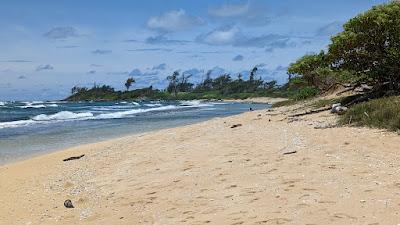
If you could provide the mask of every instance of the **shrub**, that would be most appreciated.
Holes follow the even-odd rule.
[[[342,124],[350,124],[358,126],[365,126],[379,128],[387,129],[392,131],[396,131],[400,130],[400,97],[396,96],[392,97],[388,97],[372,100],[368,102],[359,104],[352,107],[348,111],[345,115],[341,117],[339,122]]]

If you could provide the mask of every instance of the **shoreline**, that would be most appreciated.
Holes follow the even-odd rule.
[[[60,145],[56,146],[55,145],[51,147],[47,146],[37,147],[35,151],[31,151],[29,150],[23,151],[18,155],[7,157],[0,159],[0,166],[3,166],[12,163],[25,160],[59,151],[62,151],[70,148],[77,147],[83,145],[111,140],[143,133],[160,130],[168,128],[178,127],[184,125],[193,124],[201,121],[187,121],[189,122],[180,123],[172,125],[169,125],[153,128],[146,130],[139,130],[141,131],[132,130],[125,132],[119,133],[116,135],[101,136],[89,138],[82,140],[71,142],[60,143]],[[239,103],[247,103],[251,104],[250,101],[243,101]],[[198,100],[206,103],[209,102],[215,102],[213,101],[206,101]],[[204,119],[205,121],[214,118],[212,117]],[[29,146],[29,143],[25,143],[25,146]],[[257,102],[261,104],[268,101],[261,102]],[[268,98],[268,100],[275,101],[272,99]],[[13,148],[18,148],[16,147],[13,146]]]
[[[223,99],[224,102],[232,102],[245,103],[262,104],[269,104],[271,105],[288,100],[289,99],[284,98],[280,98],[262,97],[255,97],[257,98],[241,99]]]
[[[366,224],[373,223],[396,224],[399,218],[400,202],[397,197],[400,176],[396,171],[400,166],[397,151],[400,141],[397,135],[384,131],[365,128],[341,127],[329,127],[337,121],[335,116],[327,112],[290,119],[289,115],[304,110],[304,104],[249,112],[223,118],[215,118],[199,123],[143,133],[75,147],[14,163],[0,166],[0,191],[5,194],[0,197],[0,220],[7,224],[159,224],[235,224],[284,224],[328,223],[333,224]],[[67,199],[71,199],[75,208],[67,209],[62,204]],[[81,159],[66,162],[62,159],[85,154]]]

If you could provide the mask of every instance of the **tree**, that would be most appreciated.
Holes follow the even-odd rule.
[[[125,88],[126,86],[127,91],[129,91],[129,89],[132,85],[132,84],[136,82],[134,78],[131,77],[127,79],[125,83]]]
[[[309,54],[304,56],[299,59],[294,63],[290,64],[289,68],[288,69],[288,73],[291,77],[294,75],[299,75],[307,82],[309,86],[317,86],[318,75],[317,70],[317,69],[322,68],[327,68],[329,67],[329,63],[327,59],[326,60],[327,57],[324,51],[322,51],[318,54]]]
[[[167,89],[169,92],[173,92],[175,97],[177,96],[177,91],[178,81],[179,73],[178,71],[174,71],[173,74],[167,77],[167,80],[170,82]]]
[[[257,80],[255,78],[256,74],[259,68],[255,67],[250,71],[249,80],[245,83],[247,83],[246,91],[248,92],[252,92],[256,91],[258,87],[260,87],[263,83],[262,79],[261,78]]]
[[[186,75],[183,73],[179,79],[181,81],[178,84],[177,88],[179,92],[187,92],[191,91],[194,85],[194,84],[189,82],[189,78],[193,77],[192,76],[191,74],[187,75]]]
[[[393,1],[389,3],[374,7],[370,10],[357,16],[349,21],[344,26],[344,31],[333,37],[332,42],[329,47],[329,52],[334,68],[350,70],[355,72],[357,76],[377,83],[379,87],[386,85],[388,90],[400,90],[400,2]]]
[[[258,69],[259,68],[255,67],[251,70],[249,80],[251,82],[253,82],[255,79],[254,80],[256,73],[258,70]]]
[[[231,78],[229,74],[224,74],[218,77],[213,80],[213,89],[217,90],[222,94],[227,94],[229,90],[229,85],[231,81]]]

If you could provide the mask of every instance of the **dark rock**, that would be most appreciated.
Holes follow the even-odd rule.
[[[69,200],[65,200],[64,205],[66,208],[74,208],[74,207],[71,200],[67,199]]]
[[[243,125],[241,124],[234,124],[236,125],[232,125],[231,128],[235,128],[240,127]]]

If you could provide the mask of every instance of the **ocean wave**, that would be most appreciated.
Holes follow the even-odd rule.
[[[36,116],[31,119],[34,121],[57,121],[72,120],[81,119],[90,118],[94,116],[92,113],[88,112],[80,113],[76,113],[68,111],[62,111],[55,114],[50,115],[42,114]]]
[[[213,105],[209,104],[203,102],[199,100],[194,100],[190,101],[180,101],[180,106],[191,107],[208,107]]]
[[[165,106],[156,108],[144,109],[136,109],[125,111],[116,112],[114,113],[110,113],[100,114],[94,117],[94,119],[117,119],[126,117],[137,114],[142,113],[157,111],[165,111],[177,109],[179,107],[172,105],[168,105],[170,106]]]
[[[144,106],[151,107],[158,107],[163,105],[159,103],[152,103],[150,104],[144,104]]]
[[[4,122],[0,123],[0,129],[7,128],[13,128],[25,126],[35,123],[35,121],[31,120],[19,120],[21,121],[16,121]]]
[[[42,104],[36,105],[28,104],[24,106],[19,106],[19,108],[25,109],[40,108],[46,108],[46,106]]]
[[[42,114],[35,116],[30,119],[17,121],[5,122],[0,123],[0,129],[5,128],[12,128],[30,125],[37,124],[42,124],[49,123],[66,121],[85,120],[93,120],[114,119],[118,119],[131,117],[138,114],[150,112],[155,112],[170,111],[188,108],[194,108],[209,106],[211,105],[202,103],[190,101],[180,105],[170,105],[148,108],[141,108],[122,111],[102,113],[98,111],[95,111],[96,107],[88,110],[92,112],[79,112],[63,111],[53,114],[48,115]],[[96,109],[102,109],[100,106]],[[33,105],[36,106],[41,106],[39,105]]]
[[[5,106],[6,104],[6,102],[1,102],[0,100],[0,106]]]
[[[21,102],[27,105],[38,104],[42,104],[45,102],[41,101],[32,101],[28,102],[30,101],[24,101],[26,102]]]
[[[138,106],[140,106],[140,104],[136,102],[131,102],[131,104]]]

